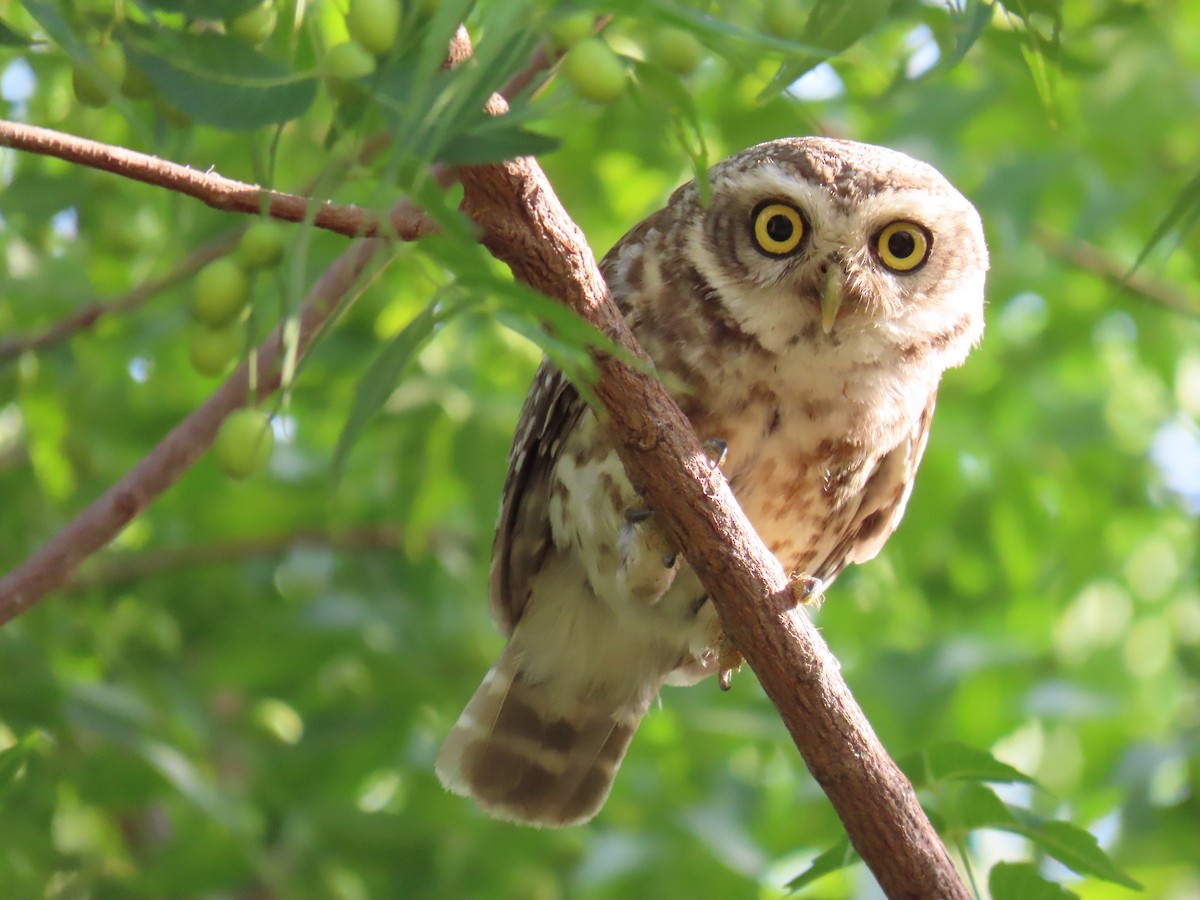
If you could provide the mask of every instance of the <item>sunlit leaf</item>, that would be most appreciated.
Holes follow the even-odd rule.
[[[437,320],[436,302],[427,306],[383,348],[359,381],[350,411],[342,428],[332,460],[331,467],[335,479],[340,477],[349,454],[367,421],[386,401],[396,387],[413,357],[432,332]]]
[[[900,765],[914,785],[920,787],[932,782],[957,780],[1008,783],[1034,783],[1032,779],[1010,766],[998,760],[990,753],[955,742],[941,742],[905,759]]]
[[[857,863],[860,858],[851,845],[848,837],[821,853],[813,859],[808,868],[787,883],[787,888],[792,891],[797,891],[824,876]]]
[[[303,114],[316,97],[316,79],[310,74],[299,74],[265,56],[242,41],[214,33],[178,33],[138,28],[130,30],[131,39],[127,47],[129,58],[142,70],[169,102],[201,122],[229,130],[244,130],[286,122]]]
[[[1177,231],[1183,232],[1191,228],[1200,216],[1200,173],[1196,174],[1180,192],[1174,204],[1158,224],[1126,274],[1126,278],[1139,268],[1152,251],[1171,234]]]
[[[995,864],[989,873],[988,888],[993,900],[1078,900],[1078,895],[1043,877],[1035,865],[1028,863],[1008,863],[1003,862]]]

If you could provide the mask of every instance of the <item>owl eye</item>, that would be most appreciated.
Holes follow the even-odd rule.
[[[874,248],[878,257],[885,267],[897,273],[910,273],[925,263],[929,256],[932,244],[932,235],[924,227],[908,221],[896,221],[884,227],[874,238]]]
[[[756,206],[752,214],[752,233],[756,249],[769,256],[777,257],[789,255],[801,246],[807,230],[804,218],[800,211],[792,205],[777,201],[766,201]]]

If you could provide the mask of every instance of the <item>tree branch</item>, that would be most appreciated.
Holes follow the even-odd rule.
[[[207,451],[226,415],[246,404],[250,388],[249,361],[243,362],[212,396],[178,425],[110,489],[81,512],[42,547],[0,580],[0,625],[22,613],[48,593],[65,585],[83,560],[107,544],[129,522],[170,486]],[[354,287],[360,275],[383,244],[379,239],[369,239],[352,245],[328,268],[307,297],[299,313],[298,358],[302,357],[319,331],[338,308],[338,301]],[[256,397],[262,400],[280,386],[283,343],[283,323],[279,324],[251,358],[257,362]]]
[[[1158,304],[1172,311],[1196,318],[1200,316],[1200,298],[1191,295],[1170,282],[1156,278],[1142,271],[1129,272],[1128,267],[1100,248],[1080,240],[1066,238],[1044,229],[1039,229],[1037,237],[1040,245],[1051,256],[1092,273],[1131,293]]]
[[[797,602],[785,571],[754,532],[720,472],[713,469],[689,423],[657,379],[598,352],[595,392],[602,402],[628,476],[665,523],[712,598],[728,637],[749,663],[786,724],[811,773],[829,797],[857,850],[890,898],[969,900],[970,896],[905,776],[888,756],[842,678],[835,658]],[[611,299],[584,236],[562,207],[536,161],[525,157],[508,163],[460,169],[465,211],[482,228],[484,244],[522,281],[565,304],[632,354],[646,358]]]
[[[134,553],[123,553],[95,559],[63,588],[71,592],[79,592],[112,585],[139,581],[147,577],[186,568],[239,561],[253,558],[277,556],[295,547],[328,547],[343,551],[399,550],[403,545],[403,531],[395,526],[377,525],[355,527],[338,530],[305,529],[279,534],[226,539],[183,546],[161,548]]]
[[[241,230],[234,230],[216,238],[193,252],[165,275],[143,282],[116,300],[91,303],[38,332],[19,334],[0,340],[0,364],[13,360],[28,351],[40,350],[55,345],[82,330],[93,328],[103,316],[134,310],[153,296],[186,280],[210,262],[229,252],[237,243]]]
[[[0,120],[0,145],[60,159],[80,165],[105,171],[190,196],[215,209],[251,215],[262,214],[264,198],[268,201],[268,214],[274,218],[295,222],[306,221],[313,200],[306,196],[268,190],[221,176],[213,172],[203,172],[142,153],[32,125]],[[374,212],[351,205],[340,205],[328,201],[321,204],[312,220],[314,226],[352,237],[380,235],[379,218]],[[391,227],[402,240],[413,240],[436,227],[411,206],[398,206],[391,213]]]

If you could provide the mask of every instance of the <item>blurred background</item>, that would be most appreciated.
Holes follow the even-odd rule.
[[[982,347],[944,381],[928,451],[905,520],[880,557],[841,576],[815,619],[885,746],[899,759],[954,741],[991,754],[1037,780],[993,788],[1013,808],[1079,825],[1153,898],[1200,898],[1200,584],[1197,577],[1200,446],[1200,5],[1096,0],[696,3],[407,2],[392,45],[366,47],[391,20],[348,26],[340,2],[0,2],[0,109],[4,116],[140,150],[235,178],[382,208],[410,193],[449,223],[456,200],[424,185],[425,164],[535,151],[598,255],[707,162],[780,135],[827,134],[888,145],[935,164],[979,207],[993,254]],[[641,727],[604,811],[588,826],[546,833],[496,823],[439,787],[432,769],[438,745],[502,645],[486,613],[488,555],[512,429],[543,347],[578,362],[580,335],[539,331],[546,311],[453,226],[445,237],[400,247],[315,348],[271,412],[276,447],[264,472],[233,480],[210,453],[59,592],[0,631],[0,890],[10,898],[774,898],[844,833],[749,671],[724,695],[712,684],[669,690]],[[38,347],[35,336],[93,302],[111,303],[184,262],[195,249],[247,222],[174,194],[40,156],[0,150],[0,572],[16,566],[119,477],[214,390],[226,359],[198,363],[194,277]],[[1041,876],[1084,898],[1134,897],[1094,867],[1063,868],[1041,842],[978,824],[959,781],[934,779],[921,789],[955,856],[968,858],[982,897],[993,863],[1031,861]],[[283,265],[252,272],[252,300],[229,358],[288,314],[347,239],[291,224],[282,229]],[[528,61],[539,40],[575,48],[569,19],[612,14],[602,52],[515,102],[512,128],[482,123],[477,101]],[[434,296],[447,313],[398,379],[370,367]],[[803,887],[805,898],[881,897],[864,867],[854,864]],[[452,75],[429,75],[458,16],[476,39],[478,63]],[[334,456],[352,409],[373,414],[352,433],[335,478]],[[392,150],[367,159],[360,148],[380,128],[396,135]],[[148,83],[116,94],[133,69]],[[118,44],[125,70],[103,69]]]

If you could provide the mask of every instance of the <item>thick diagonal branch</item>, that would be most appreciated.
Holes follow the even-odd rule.
[[[596,396],[602,401],[629,477],[668,526],[712,598],[728,636],[753,669],[784,720],[810,771],[832,801],[853,843],[889,897],[919,900],[970,898],[948,854],[920,806],[912,786],[885,751],[839,673],[838,664],[806,615],[796,605],[785,571],[755,533],[719,472],[714,472],[689,423],[656,378],[599,352]],[[524,282],[567,305],[623,347],[645,358],[613,302],[582,233],[563,209],[538,164],[530,158],[460,170],[466,212],[482,228],[484,244]]]

